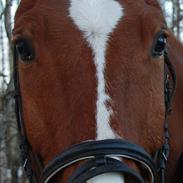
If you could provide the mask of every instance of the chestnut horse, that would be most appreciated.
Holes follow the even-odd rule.
[[[28,153],[34,173],[39,178],[41,169],[48,165],[49,161],[74,144],[110,139],[124,139],[141,147],[153,156],[157,150],[161,148],[164,142],[164,120],[165,116],[164,85],[164,52],[167,47],[168,56],[176,71],[178,83],[173,103],[173,111],[169,119],[170,143],[171,148],[166,171],[166,182],[183,182],[177,162],[183,150],[183,137],[182,133],[183,127],[183,114],[181,106],[183,102],[183,71],[183,48],[179,41],[173,36],[167,27],[162,11],[157,0],[37,0],[22,0],[15,17],[15,25],[13,33],[13,38],[18,54],[19,88],[21,92],[21,110],[24,121],[26,135],[29,145]],[[129,178],[124,178],[123,174],[111,172],[99,175],[87,181],[89,183],[113,183],[134,182]],[[65,183],[79,164],[70,166],[59,172],[50,182]],[[146,182],[150,181],[143,168],[131,161],[122,160],[145,178]],[[154,50],[158,52],[157,56],[152,55]],[[42,163],[37,167],[37,160]],[[25,162],[25,168],[29,162]]]

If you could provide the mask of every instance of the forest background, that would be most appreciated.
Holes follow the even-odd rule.
[[[0,0],[0,183],[26,183],[27,181],[23,173],[21,162],[20,153],[18,143],[18,134],[14,110],[14,93],[12,73],[13,73],[13,58],[12,54],[13,50],[11,42],[12,32],[15,12],[21,0]],[[161,5],[168,23],[168,25],[177,38],[183,41],[183,0],[160,0]]]

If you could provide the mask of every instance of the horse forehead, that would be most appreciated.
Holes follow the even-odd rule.
[[[53,2],[49,0],[39,1],[35,0],[29,1],[22,0],[16,15],[15,21],[17,18],[22,20],[24,24],[28,24],[26,17],[24,22],[21,15],[24,15],[30,17],[29,19],[34,22],[41,21],[40,18],[42,14],[47,18],[41,20],[50,19],[46,23],[52,26],[55,21],[58,24],[53,27],[59,29],[64,29],[64,27],[60,27],[60,22],[67,22],[71,20],[68,17],[69,11],[68,11],[71,6],[71,4],[75,4],[76,11],[74,16],[77,20],[82,19],[83,26],[81,30],[85,31],[86,26],[89,26],[95,30],[92,31],[99,31],[104,33],[110,31],[106,29],[111,27],[114,21],[116,14],[120,12],[117,7],[120,3],[122,9],[124,9],[123,13],[128,15],[126,16],[130,16],[129,12],[134,12],[141,11],[146,4],[144,0],[132,1],[134,0],[115,0],[111,1],[101,0],[95,1],[97,0],[65,0],[59,1],[57,0]],[[157,0],[148,0],[151,2],[157,2]],[[81,15],[78,19],[79,10]],[[128,9],[130,11],[124,11]],[[87,21],[89,24],[91,25],[87,25]],[[115,6],[116,8],[117,11],[115,11]],[[96,21],[100,20],[100,22]]]
[[[89,32],[97,36],[101,35],[101,34],[105,35],[111,32],[112,29],[116,26],[116,22],[118,22],[120,17],[122,16],[122,7],[118,2],[113,0],[108,0],[106,3],[106,0],[89,0],[91,1],[85,0],[79,0],[81,1],[75,0],[71,0],[70,13],[71,18],[73,19],[75,23],[81,31],[85,32]]]
[[[21,0],[20,5],[18,10],[17,15],[20,16],[25,13],[29,11],[34,8],[36,8],[36,12],[34,12],[39,14],[40,12],[39,10],[43,11],[41,8],[45,7],[44,11],[48,11],[51,9],[55,9],[57,12],[57,8],[59,8],[59,6],[62,6],[64,9],[70,5],[71,1],[69,0],[65,0],[59,1],[61,0],[55,0],[54,2],[51,0],[35,0],[29,1],[25,0]],[[127,8],[132,9],[133,12],[133,6],[134,8],[137,4],[138,7],[140,3],[141,8],[146,4],[156,7],[161,9],[160,6],[159,0],[140,0],[136,1],[132,0],[114,0],[114,1],[119,3],[123,5]],[[108,7],[108,1],[98,0],[100,3],[100,1],[103,2],[103,5],[104,9],[107,5]],[[90,0],[90,1],[91,3],[95,1],[96,0]],[[48,13],[51,14],[55,12],[53,11],[51,12]],[[79,1],[75,0],[77,1],[75,2],[81,2]],[[88,2],[89,0],[87,1]],[[46,7],[48,8],[45,8]]]

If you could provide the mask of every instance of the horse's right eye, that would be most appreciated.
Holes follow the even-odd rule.
[[[29,63],[34,60],[35,56],[35,52],[33,46],[32,46],[30,41],[28,39],[22,38],[23,39],[18,39],[15,44],[17,53],[18,53],[18,56],[21,60],[22,61],[26,63]]]

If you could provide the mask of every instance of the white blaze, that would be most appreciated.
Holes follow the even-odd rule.
[[[115,134],[110,126],[110,117],[113,112],[106,104],[110,99],[110,96],[106,92],[105,69],[106,60],[105,60],[107,45],[109,38],[110,34],[112,33],[114,29],[117,25],[121,18],[123,13],[121,5],[117,1],[113,0],[71,0],[70,12],[70,16],[78,28],[78,29],[82,31],[85,38],[92,49],[94,57],[94,61],[96,68],[97,84],[98,82],[97,91],[96,113],[97,131],[97,140],[117,138]],[[101,175],[94,178],[88,181],[88,183],[123,183],[124,181],[123,177],[119,174],[113,173]]]

